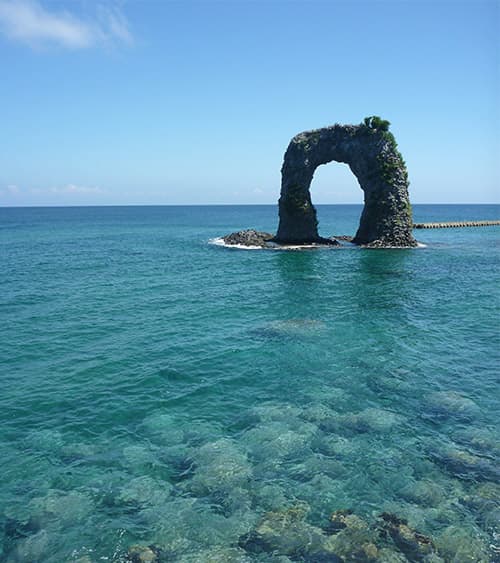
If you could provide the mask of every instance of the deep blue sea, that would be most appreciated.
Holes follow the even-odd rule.
[[[414,231],[425,247],[410,249],[337,248],[296,251],[227,249],[210,243],[216,237],[245,228],[276,231],[276,206],[0,208],[0,561],[17,562],[169,561],[186,563],[311,562],[488,562],[500,559],[499,324],[499,227]],[[500,218],[500,206],[415,205],[414,221],[443,221]],[[317,206],[322,236],[354,234],[362,206]]]

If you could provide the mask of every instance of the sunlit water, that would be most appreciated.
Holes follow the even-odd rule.
[[[0,209],[1,295],[0,362],[0,559],[8,562],[125,561],[131,545],[151,546],[158,560],[187,562],[314,561],[496,561],[499,556],[499,434],[498,227],[415,231],[425,248],[406,250],[326,249],[294,252],[233,250],[208,244],[212,238],[243,228],[276,230],[276,207],[173,207]],[[381,512],[408,520],[408,528],[432,540],[432,554],[415,560],[396,537],[381,533]],[[415,221],[498,218],[500,209],[490,206],[414,206]],[[354,234],[360,210],[359,206],[319,206],[321,234]],[[331,530],[330,515],[347,508],[362,520],[365,550],[360,556],[356,531]],[[291,530],[268,531],[282,515]],[[306,537],[331,547],[318,549]]]

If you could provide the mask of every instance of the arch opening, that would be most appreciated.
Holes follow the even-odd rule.
[[[311,184],[311,197],[313,204],[317,211],[318,231],[321,237],[330,237],[334,235],[344,235],[353,234],[352,224],[359,224],[363,203],[363,192],[356,178],[346,163],[334,162],[319,166],[315,170]]]
[[[327,164],[318,166],[314,173],[311,185],[312,198],[315,205],[341,205],[345,204],[354,205],[363,205],[363,193],[358,181],[346,163],[331,162]]]

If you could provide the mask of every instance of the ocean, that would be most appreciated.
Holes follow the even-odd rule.
[[[374,561],[490,562],[500,560],[499,323],[499,227],[415,230],[420,249],[325,248],[303,251],[229,249],[211,243],[213,239],[240,229],[277,230],[277,206],[159,206],[143,207],[0,208],[0,462],[0,560],[10,562],[176,561],[184,563]],[[500,206],[414,205],[415,222],[498,219]],[[321,235],[353,235],[357,227],[361,205],[318,205]]]

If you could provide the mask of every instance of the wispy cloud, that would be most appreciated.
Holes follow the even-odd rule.
[[[116,6],[109,5],[107,6],[100,6],[99,11],[99,17],[102,29],[107,30],[107,35],[128,44],[132,44],[133,37],[130,31],[128,22],[121,10]]]
[[[11,201],[17,199],[17,197],[21,192],[20,188],[17,185],[11,184],[4,187],[0,187],[0,198],[5,198],[7,201]]]
[[[61,187],[53,187],[46,189],[39,189],[35,188],[30,191],[33,193],[39,194],[43,193],[68,195],[75,194],[99,194],[104,193],[104,190],[98,187],[93,187],[81,186],[73,184],[69,184]]]
[[[60,188],[55,187],[50,190],[52,193],[75,194],[94,194],[101,193],[104,191],[98,187],[92,187],[80,186],[73,184],[69,184],[65,186]]]
[[[54,12],[49,11],[35,0],[0,0],[0,31],[12,40],[22,42],[34,47],[49,45],[56,45],[73,49],[80,49],[87,48],[113,41],[130,43],[132,38],[126,18],[116,5],[104,5],[99,7],[96,16],[90,20],[85,20],[66,11]]]

